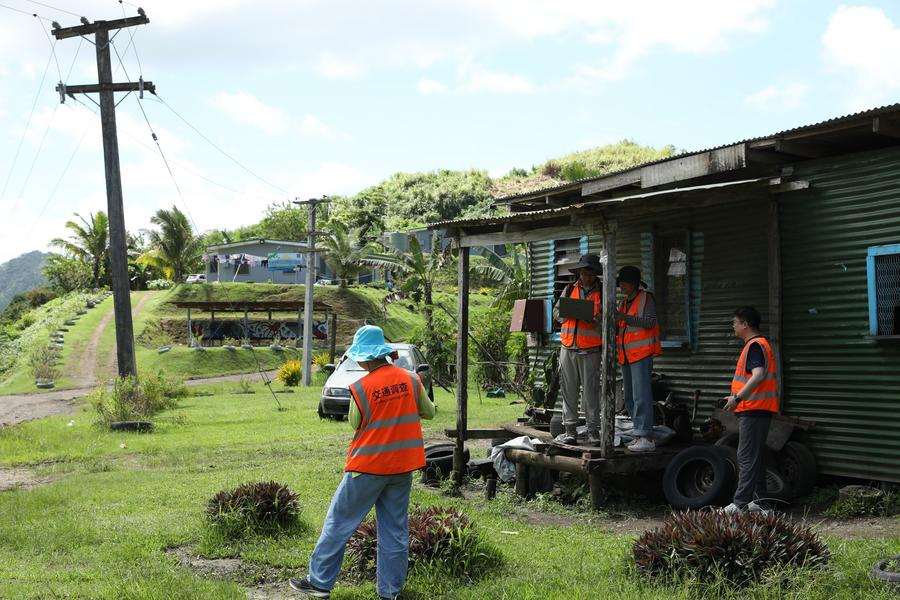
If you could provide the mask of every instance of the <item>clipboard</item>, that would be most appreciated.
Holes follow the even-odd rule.
[[[594,318],[594,302],[590,300],[562,297],[559,300],[558,308],[560,317],[564,319],[575,319],[585,321],[592,321]]]

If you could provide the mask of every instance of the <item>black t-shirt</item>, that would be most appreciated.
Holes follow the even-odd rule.
[[[756,343],[752,343],[749,349],[745,366],[746,374],[752,374],[752,370],[757,367],[766,367],[766,362],[764,352],[760,344]]]

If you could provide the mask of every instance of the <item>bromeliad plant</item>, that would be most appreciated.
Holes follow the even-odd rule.
[[[499,551],[481,538],[473,522],[464,514],[452,507],[432,506],[428,507],[416,506],[409,512],[409,560],[411,569],[421,569],[464,580],[476,580],[503,562]],[[370,580],[375,578],[377,547],[377,528],[375,519],[369,517],[360,526],[347,544],[347,570],[350,577],[357,580]]]
[[[670,514],[661,528],[646,531],[633,545],[633,562],[638,572],[650,576],[673,579],[688,575],[707,583],[725,581],[736,586],[744,586],[762,579],[766,573],[782,568],[820,568],[830,561],[830,553],[827,547],[810,528],[777,514],[766,515],[749,513],[728,515],[722,511],[689,511]]]
[[[208,523],[228,538],[237,538],[249,533],[276,534],[294,527],[300,523],[301,507],[298,496],[285,485],[274,481],[241,484],[232,490],[222,490],[209,500],[206,513]]]

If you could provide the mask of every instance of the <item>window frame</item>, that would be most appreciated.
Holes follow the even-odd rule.
[[[690,228],[674,228],[670,229],[655,229],[650,233],[651,239],[651,247],[650,258],[652,271],[650,279],[651,291],[660,300],[658,293],[660,280],[668,275],[659,273],[657,262],[668,264],[668,260],[657,256],[661,249],[660,238],[670,238],[678,235],[683,237],[684,251],[686,255],[685,264],[685,282],[682,300],[684,311],[684,335],[670,336],[660,322],[660,342],[663,348],[693,348],[695,344],[692,317],[694,300],[692,296],[693,282],[692,274],[693,248],[693,233]],[[657,301],[657,320],[661,321],[660,316],[664,311],[662,303]],[[668,300],[668,286],[662,296],[662,300]]]
[[[881,334],[878,330],[878,308],[876,268],[876,257],[883,256],[900,255],[900,244],[886,244],[888,245],[871,246],[867,248],[866,266],[868,305],[869,329],[869,334],[872,338],[879,339],[900,339],[900,336],[893,334]]]

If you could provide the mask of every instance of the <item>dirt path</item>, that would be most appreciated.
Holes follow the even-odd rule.
[[[89,388],[96,385],[96,378],[95,374],[97,350],[102,336],[109,324],[114,319],[114,312],[111,304],[108,312],[102,318],[96,327],[86,347],[81,352],[80,359],[78,365],[78,371],[74,379],[76,388]]]
[[[96,386],[93,385],[74,389],[53,391],[36,394],[0,396],[0,427],[14,425],[23,422],[59,414],[69,414],[74,412],[75,401],[87,395],[94,390]],[[185,381],[186,385],[193,387],[207,384],[234,381],[239,381],[243,378],[255,383],[259,378],[259,373],[246,373],[189,380]],[[275,376],[275,371],[266,371],[266,375],[272,380]]]
[[[107,362],[102,365],[96,364],[96,355],[97,345],[99,342],[99,338],[102,333],[101,329],[105,329],[110,320],[104,317],[103,327],[98,327],[99,335],[95,333],[95,335],[92,339],[92,343],[96,340],[97,344],[94,344],[94,357],[90,362],[95,365],[94,372],[100,372],[105,379],[114,377],[118,371],[117,358],[117,346],[114,342]],[[132,323],[141,312],[144,306],[151,297],[151,294],[144,294],[132,310]],[[112,311],[108,317],[115,315]]]

